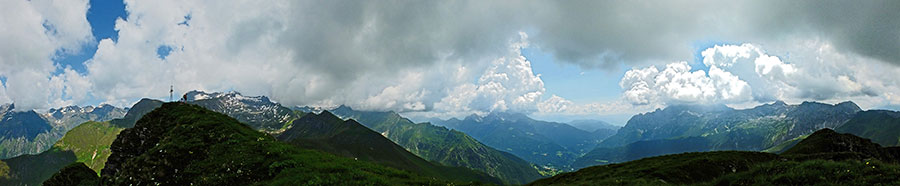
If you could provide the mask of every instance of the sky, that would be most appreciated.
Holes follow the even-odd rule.
[[[396,111],[413,118],[455,117],[499,111],[524,113],[546,120],[601,119],[622,125],[630,115],[678,104],[724,104],[741,109],[781,100],[794,104],[806,101],[833,103],[851,100],[864,109],[900,109],[900,1],[601,1],[331,1],[275,0],[268,1],[222,0],[179,1],[99,0],[11,0],[0,3],[0,103],[15,103],[17,109],[45,109],[73,105],[110,104],[124,108],[143,98],[168,99],[170,85],[177,94],[192,90],[215,91],[237,91],[247,95],[265,95],[284,105],[332,107],[343,104],[362,110]]]

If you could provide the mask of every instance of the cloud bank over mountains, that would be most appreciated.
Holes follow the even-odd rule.
[[[708,68],[708,72],[703,70],[694,70],[685,62],[670,63],[661,69],[653,66],[628,70],[619,85],[624,89],[624,99],[635,105],[693,103],[723,103],[727,104],[762,103],[783,100],[798,102],[806,100],[817,100],[835,102],[846,99],[851,99],[869,106],[885,102],[893,104],[900,103],[895,94],[900,90],[895,79],[900,71],[897,67],[877,62],[865,57],[841,55],[830,45],[818,43],[808,43],[803,46],[813,48],[792,50],[812,53],[813,59],[806,59],[801,56],[793,63],[788,63],[776,56],[769,55],[762,49],[751,44],[731,45],[719,45],[706,49],[701,53],[703,65]]]
[[[900,3],[893,1],[848,2],[844,1],[677,1],[655,2],[567,1],[307,1],[278,0],[265,2],[236,0],[218,1],[125,1],[128,16],[115,22],[118,40],[101,39],[94,57],[85,62],[86,72],[78,72],[53,62],[53,58],[78,51],[83,44],[94,41],[86,17],[88,1],[55,2],[35,0],[0,2],[3,25],[17,25],[0,31],[0,81],[0,102],[15,102],[18,108],[45,108],[99,101],[120,106],[128,105],[142,97],[167,97],[170,84],[178,93],[196,89],[211,91],[237,90],[247,95],[267,95],[286,105],[350,105],[360,109],[459,114],[496,111],[538,112],[568,114],[596,114],[620,112],[636,112],[668,104],[689,103],[747,104],[780,100],[855,100],[865,107],[899,103],[900,43]],[[584,69],[632,67],[620,81],[621,99],[602,102],[578,102],[547,93],[543,82],[520,51],[527,46],[552,55],[559,63],[576,65]],[[704,42],[727,43],[708,48],[696,44]],[[693,59],[697,50],[702,50],[702,59]]]

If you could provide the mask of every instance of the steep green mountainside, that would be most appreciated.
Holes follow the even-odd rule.
[[[601,140],[590,132],[579,129],[563,123],[549,122],[535,120],[523,114],[517,113],[493,112],[485,116],[471,115],[462,120],[456,119],[432,121],[437,124],[461,131],[490,146],[513,154],[535,164],[567,170],[570,164],[579,156],[593,149]]]
[[[830,157],[834,154],[838,154],[837,158],[848,156],[855,157],[858,159],[872,158],[892,162],[900,160],[900,147],[884,147],[867,139],[850,134],[838,133],[830,129],[822,129],[812,134],[798,143],[793,147],[783,152],[782,155],[807,156],[814,156],[819,157],[823,156]]]
[[[595,144],[598,144],[604,140],[616,134],[619,128],[615,129],[599,128],[590,133],[592,134],[591,135],[596,142]]]
[[[291,127],[279,135],[277,139],[302,147],[320,150],[360,160],[370,161],[400,169],[425,175],[449,180],[472,181],[500,184],[500,180],[484,173],[476,172],[470,169],[461,167],[447,167],[434,164],[423,159],[411,153],[378,133],[371,130],[353,120],[342,120],[328,111],[324,111],[319,114],[307,114],[299,119],[293,121]]]
[[[318,151],[297,148],[285,143],[276,141],[273,137],[257,131],[230,117],[193,105],[181,103],[166,103],[161,107],[147,114],[132,127],[121,132],[111,147],[112,152],[101,174],[101,181],[106,184],[117,185],[139,184],[188,185],[194,184],[205,185],[268,185],[272,184],[285,185],[297,185],[301,184],[324,185],[342,184],[351,185],[426,185],[447,184],[447,182],[425,177],[372,163],[345,158]]]
[[[9,171],[11,177],[5,178],[0,177],[0,185],[38,185],[48,178],[64,166],[75,162],[87,164],[94,171],[100,171],[103,167],[107,158],[110,154],[110,146],[117,135],[123,129],[109,124],[108,122],[86,122],[69,131],[49,150],[36,155],[25,155],[9,159],[1,160],[8,164],[13,165]]]
[[[373,130],[380,133],[409,151],[429,161],[440,163],[447,166],[466,167],[483,172],[500,179],[509,184],[523,184],[542,177],[538,171],[529,163],[511,154],[494,149],[461,132],[425,123],[416,124],[394,112],[355,111],[348,107],[344,106],[330,111],[344,118],[353,119]]]
[[[691,144],[664,149],[663,154],[668,154],[693,151],[740,150],[759,151],[768,149],[823,128],[835,128],[840,126],[861,110],[853,102],[845,102],[833,105],[811,102],[804,102],[798,105],[788,105],[781,101],[759,106],[749,109],[737,110],[721,105],[675,105],[649,113],[639,114],[632,117],[625,126],[614,135],[601,142],[598,148],[588,153],[574,162],[573,167],[585,167],[598,164],[619,162],[621,156],[605,156],[604,154],[619,155],[614,153],[608,153],[609,149],[624,148],[618,151],[640,152],[644,149],[626,149],[632,147],[640,147],[640,145],[628,145],[640,141],[655,141],[659,143],[680,144],[678,140],[694,137],[704,138],[696,141],[702,144]],[[634,154],[622,160],[626,161],[659,154]]]
[[[829,129],[823,129],[812,134],[781,155],[762,152],[730,151],[696,152],[659,156],[616,164],[610,164],[590,167],[574,172],[560,174],[556,176],[536,181],[528,185],[708,185],[875,185],[882,184],[893,185],[900,184],[900,165],[896,164],[899,151],[894,148],[883,148],[866,139],[847,134],[839,134]]]
[[[81,162],[85,164],[91,169],[98,172],[103,168],[107,159],[111,155],[110,146],[120,132],[125,129],[110,124],[107,122],[87,122],[71,130],[53,146],[55,148],[73,152],[77,158],[76,162]]]
[[[868,111],[864,111],[859,113],[843,125],[835,129],[836,131],[844,133],[850,133],[858,136],[872,139],[872,141],[884,146],[896,146],[900,145],[900,112],[883,110],[872,110]]]
[[[781,143],[768,149],[762,150],[762,152],[766,152],[779,154],[782,153],[790,148],[794,146],[801,141],[809,136],[810,135],[802,135],[798,137]]]

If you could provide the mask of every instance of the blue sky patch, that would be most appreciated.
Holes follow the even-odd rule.
[[[114,29],[116,20],[119,18],[125,19],[127,15],[125,8],[124,2],[120,0],[90,0],[90,7],[86,15],[88,21],[92,29],[92,34],[95,41],[83,44],[78,52],[72,53],[71,52],[57,51],[52,60],[62,68],[70,68],[80,73],[85,73],[86,69],[85,62],[93,57],[97,50],[98,46],[100,40],[110,38],[116,43],[118,39],[118,32]],[[53,26],[45,23],[45,28],[50,32]],[[63,69],[58,69],[55,73],[61,73]]]
[[[173,50],[173,48],[167,45],[162,45],[157,48],[157,53],[159,58],[165,60],[165,59]]]
[[[548,98],[554,94],[572,101],[579,102],[604,102],[618,98],[622,91],[618,84],[620,79],[629,68],[622,67],[612,70],[588,69],[582,69],[574,64],[562,63],[556,61],[553,55],[541,51],[537,48],[529,48],[522,49],[522,54],[527,60],[531,62],[534,73],[541,75],[546,91],[544,97]]]

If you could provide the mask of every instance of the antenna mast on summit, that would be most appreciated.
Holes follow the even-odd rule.
[[[173,97],[174,87],[173,85],[170,85],[170,97],[169,101],[171,102],[173,101]]]

